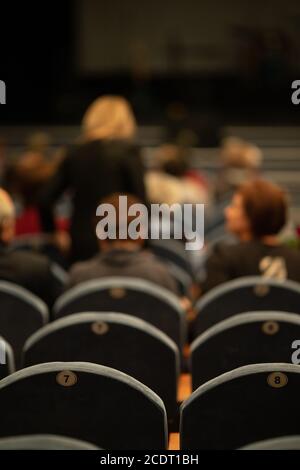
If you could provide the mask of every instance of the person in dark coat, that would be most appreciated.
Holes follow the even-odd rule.
[[[43,230],[47,232],[53,232],[55,228],[53,217],[53,205],[64,192],[68,191],[72,199],[73,207],[70,230],[71,242],[71,262],[88,259],[98,251],[97,241],[93,223],[98,202],[104,197],[113,192],[126,192],[136,195],[145,202],[144,175],[144,170],[139,150],[132,142],[136,129],[136,122],[130,106],[124,98],[112,96],[100,97],[90,105],[84,116],[82,125],[83,135],[82,141],[67,152],[56,173],[43,190],[40,196],[40,201],[39,205]]]

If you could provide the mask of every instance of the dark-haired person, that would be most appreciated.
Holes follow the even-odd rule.
[[[148,250],[144,248],[145,240],[140,237],[135,239],[128,238],[122,239],[119,236],[119,221],[121,216],[123,227],[128,234],[128,227],[135,217],[120,212],[120,204],[119,193],[115,193],[105,198],[100,202],[103,204],[110,204],[115,211],[116,216],[115,220],[111,220],[111,226],[115,226],[115,232],[116,238],[99,239],[99,248],[100,252],[89,260],[76,263],[71,267],[70,274],[69,287],[88,280],[112,276],[118,276],[133,277],[148,280],[169,290],[178,295],[179,293],[176,282],[169,272],[166,266],[162,263]],[[141,200],[132,195],[126,194],[127,200],[127,204],[128,208],[134,204],[140,204]]]
[[[283,279],[289,279],[300,282],[300,252],[281,244],[278,235],[287,222],[287,199],[282,189],[268,181],[257,179],[242,185],[235,193],[230,204],[225,210],[226,225],[228,230],[237,237],[239,243],[230,245],[222,244],[217,244],[208,259],[206,266],[206,278],[201,287],[203,293],[217,285],[242,276],[260,275],[270,278]]]

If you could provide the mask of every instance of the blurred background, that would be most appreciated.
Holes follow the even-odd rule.
[[[256,274],[300,282],[300,105],[292,105],[292,82],[300,78],[300,0],[69,0],[19,1],[1,2],[0,55],[0,79],[6,83],[7,104],[0,107],[0,279],[18,284],[40,296],[50,307],[64,289],[88,279],[114,276],[135,277],[164,286],[177,295],[193,335],[193,321],[198,313],[196,301],[209,287],[230,279]],[[182,218],[173,216],[171,239],[148,240],[145,245],[139,241],[117,239],[117,244],[99,243],[95,231],[95,208],[112,193],[128,193],[146,203],[191,204],[193,210],[188,229],[180,241],[174,235],[182,225]],[[287,285],[287,297],[275,291],[250,289],[254,300],[245,310],[279,310],[287,298],[284,310],[299,313],[298,295]],[[266,362],[275,357],[278,362],[290,362],[290,344],[284,325],[273,350],[266,336],[252,358],[253,363]],[[205,204],[204,247],[199,251],[186,251],[184,242],[192,232],[198,203]],[[4,309],[0,285],[0,328],[4,338],[3,323],[19,335],[27,318],[23,313],[10,325],[5,316],[13,308]],[[151,318],[164,307],[148,301],[136,299],[123,305],[135,305],[141,315],[160,328]],[[242,361],[251,362],[243,355],[256,333],[243,343],[228,342],[224,363],[232,364],[229,354],[241,354]],[[107,311],[121,311],[126,288],[108,289],[114,303]],[[254,205],[264,228],[258,226],[246,212],[253,195]],[[257,178],[277,183],[284,191],[265,185],[266,192],[257,192]],[[249,202],[238,190],[245,183],[253,184]],[[238,289],[232,300],[243,308],[244,291]],[[176,309],[181,347],[184,318]],[[82,262],[80,277],[69,269],[77,260]],[[270,334],[276,333],[282,319],[265,323],[274,324]],[[187,376],[186,389],[179,400],[186,398],[191,390]],[[274,426],[272,437],[283,434],[283,429]],[[190,351],[187,344],[181,355],[187,360]],[[282,344],[288,345],[288,355],[281,356]],[[153,227],[158,227],[162,217],[150,221]],[[278,407],[272,408],[270,400],[271,416],[277,416]],[[299,433],[291,419],[291,434]],[[229,313],[241,311],[224,304]],[[257,417],[252,401],[255,389],[249,409]],[[267,432],[259,430],[258,436],[268,437]],[[17,340],[17,356],[23,347]],[[291,409],[281,411],[289,419]],[[162,324],[167,325],[167,317],[162,315]],[[211,362],[200,359],[201,367]],[[93,303],[84,311],[94,311]],[[156,367],[140,367],[148,372]],[[256,408],[261,412],[263,399]],[[289,210],[285,221],[285,204]],[[277,223],[272,224],[272,211]],[[5,421],[0,434],[5,432]],[[293,404],[293,386],[290,391]]]
[[[160,145],[171,143],[188,150],[185,157],[188,167],[201,173],[209,187],[208,191],[214,201],[221,202],[228,188],[223,185],[223,170],[226,166],[259,168],[264,175],[289,190],[296,208],[299,200],[300,107],[291,104],[292,82],[300,77],[300,3],[296,0],[243,1],[239,0],[166,0],[162,1],[114,0],[54,0],[41,2],[8,2],[2,7],[1,48],[1,78],[7,84],[7,105],[0,107],[0,178],[3,167],[28,151],[40,152],[48,158],[75,141],[79,137],[82,117],[89,104],[100,95],[120,95],[126,98],[132,107],[138,124],[136,139],[147,167],[156,166],[154,152]],[[236,143],[255,146],[250,159],[237,152]],[[226,138],[241,139],[230,142],[228,151]]]
[[[214,0],[155,0],[151,2],[134,0],[71,0],[57,1],[40,2],[8,2],[2,7],[1,78],[7,82],[7,106],[1,109],[0,119],[3,124],[78,124],[88,103],[101,94],[120,94],[128,98],[141,125],[166,125],[175,131],[178,127],[191,129],[196,134],[198,145],[217,145],[221,126],[241,124],[266,125],[298,124],[300,111],[291,104],[291,81],[299,77],[300,59],[300,3],[296,0],[289,0],[288,4],[282,0],[251,1],[229,0],[225,2]]]

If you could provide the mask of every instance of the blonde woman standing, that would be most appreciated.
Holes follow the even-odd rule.
[[[131,193],[145,201],[145,194],[143,181],[144,171],[139,151],[133,142],[136,131],[136,121],[129,103],[123,97],[113,96],[105,96],[97,99],[89,106],[82,120],[82,135],[78,144],[69,150],[60,165],[56,173],[44,189],[40,198],[40,211],[43,228],[45,232],[55,232],[52,208],[57,199],[66,191],[70,193],[73,205],[70,230],[71,244],[71,262],[87,259],[94,255],[97,251],[97,242],[94,223],[97,205],[101,199],[111,193],[118,192]]]

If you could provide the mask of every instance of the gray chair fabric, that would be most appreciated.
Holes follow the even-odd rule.
[[[178,408],[176,399],[177,395],[177,383],[179,372],[179,352],[175,343],[165,334],[150,324],[132,316],[116,313],[82,313],[68,316],[58,320],[44,327],[32,335],[26,342],[24,348],[23,363],[25,367],[40,363],[58,361],[84,361],[104,365],[121,371],[133,377],[146,385],[160,396],[166,406],[170,425],[177,418]]]
[[[190,297],[190,289],[193,283],[193,279],[191,275],[190,275],[183,269],[177,265],[172,263],[171,261],[165,261],[166,266],[167,266],[170,273],[177,283],[180,295],[188,297]]]
[[[0,381],[1,422],[0,437],[28,434],[49,434],[60,435],[86,441],[105,449],[124,450],[165,449],[167,445],[167,423],[165,407],[161,399],[149,388],[122,372],[103,366],[82,362],[56,362],[37,365],[16,372]]]
[[[185,247],[181,240],[165,239],[160,239],[158,240],[149,240],[149,244],[152,251],[163,261],[168,262],[176,266],[182,270],[192,279],[193,272],[192,267],[189,261]]]
[[[139,318],[152,324],[165,333],[182,349],[186,339],[186,325],[185,314],[176,296],[167,290],[148,281],[135,278],[111,277],[84,282],[76,286],[65,293],[57,300],[54,306],[54,316],[57,318],[75,313],[90,311],[109,311],[125,313]]]
[[[195,305],[196,315],[192,329],[194,338],[201,334],[206,330],[217,323],[229,317],[243,312],[273,310],[300,313],[300,284],[286,280],[282,281],[269,279],[259,276],[251,276],[247,277],[242,277],[228,282],[214,288],[206,294]]]
[[[64,288],[67,284],[69,279],[69,274],[58,264],[53,262],[50,266],[51,272],[54,277],[55,278],[58,285],[58,287]]]
[[[99,450],[100,448],[89,443],[75,439],[70,438],[62,436],[49,435],[45,434],[39,435],[17,436],[12,437],[0,438],[0,450]]]
[[[291,345],[296,338],[300,338],[300,315],[283,312],[264,312],[249,312],[233,316],[215,325],[207,330],[194,341],[191,346],[190,366],[192,374],[193,391],[204,383],[226,372],[248,364],[281,362],[282,363],[291,363],[292,350]]]
[[[200,386],[182,405],[180,425],[181,449],[188,450],[227,450],[236,449],[258,441],[283,436],[299,434],[300,422],[299,396],[300,378],[300,365],[273,363],[271,364],[258,364],[245,366],[226,373]]]
[[[269,439],[251,444],[239,449],[240,450],[296,450],[300,450],[300,435],[295,436],[289,436],[281,437],[273,439]]]
[[[11,346],[15,355],[16,368],[20,367],[20,359],[22,348],[26,339],[33,333],[48,322],[49,318],[48,309],[45,303],[35,295],[23,288],[10,282],[0,281],[0,334]]]

